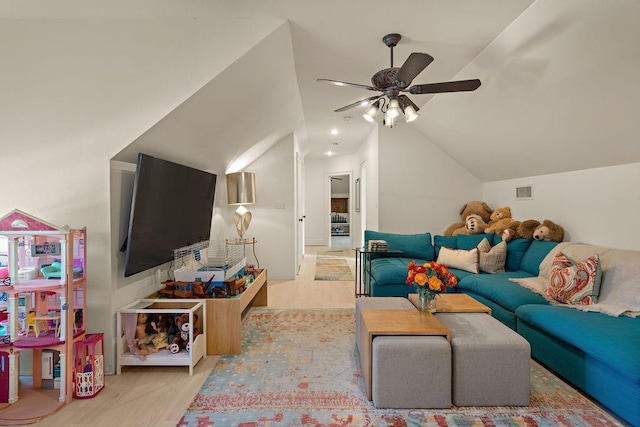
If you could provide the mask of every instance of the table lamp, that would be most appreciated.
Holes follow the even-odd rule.
[[[228,202],[229,205],[239,205],[234,215],[234,221],[237,233],[242,239],[250,224],[252,216],[250,211],[244,205],[255,204],[255,175],[251,172],[238,172],[226,174]]]

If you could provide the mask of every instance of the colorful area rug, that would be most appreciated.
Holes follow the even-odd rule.
[[[553,426],[621,426],[614,419],[586,398],[533,361],[531,365],[531,405],[527,407],[455,407],[445,410],[377,410],[366,398],[355,345],[354,310],[275,310],[253,308],[243,323],[242,336],[242,355],[223,355],[214,369],[179,422],[179,427],[214,426],[274,427],[280,426]]]
[[[345,259],[340,257],[318,256],[316,260],[315,276],[314,280],[327,281],[349,281],[354,280],[354,276]]]
[[[326,250],[319,252],[320,255],[323,255],[337,257],[347,257],[354,258],[355,254],[355,250],[346,248],[342,248],[336,247],[338,248],[330,248]]]

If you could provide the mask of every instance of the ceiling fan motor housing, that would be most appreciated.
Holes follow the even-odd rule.
[[[387,68],[379,71],[371,77],[371,81],[372,85],[379,90],[383,91],[388,88],[394,85],[395,77],[399,69],[397,66],[392,68]]]

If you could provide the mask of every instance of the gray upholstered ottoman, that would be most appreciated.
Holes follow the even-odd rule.
[[[415,306],[407,299],[402,297],[360,297],[356,299],[355,319],[356,323],[356,344],[359,350],[360,322],[360,311],[364,309],[399,309],[416,310]]]
[[[451,404],[451,347],[445,337],[439,336],[378,336],[373,339],[372,346],[372,398],[375,408],[449,408]]]
[[[452,402],[458,406],[529,406],[530,384],[530,345],[524,338],[488,314],[480,313],[436,313],[437,318],[451,332],[451,343],[453,374],[452,391]]]

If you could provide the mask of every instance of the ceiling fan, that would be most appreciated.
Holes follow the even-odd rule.
[[[369,97],[337,109],[333,112],[341,112],[360,105],[371,106],[363,116],[368,122],[374,122],[378,111],[385,112],[384,125],[393,126],[397,118],[404,113],[406,123],[417,119],[419,108],[410,98],[402,93],[407,92],[413,94],[433,94],[451,92],[472,91],[477,89],[481,84],[479,79],[422,84],[409,86],[415,77],[425,69],[435,58],[425,53],[412,52],[400,68],[393,66],[393,49],[401,39],[401,34],[393,33],[384,36],[382,40],[390,49],[391,63],[390,67],[379,71],[371,77],[371,86],[328,79],[316,79],[320,82],[324,82],[340,86],[351,86],[373,91],[378,91],[383,93]]]

